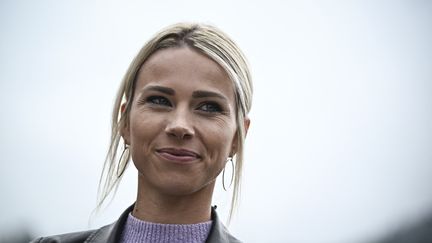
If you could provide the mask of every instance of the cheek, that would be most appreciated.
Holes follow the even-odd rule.
[[[144,146],[145,147],[152,142],[157,134],[161,131],[159,127],[161,123],[157,121],[151,116],[146,116],[138,114],[134,114],[131,116],[130,127],[130,134],[131,144],[132,148],[136,147],[140,149]]]
[[[216,124],[210,124],[213,126],[206,126],[204,136],[205,141],[206,139],[207,148],[211,156],[214,160],[225,163],[225,162],[231,151],[233,139],[235,135],[235,128],[233,124],[220,124],[214,123]]]

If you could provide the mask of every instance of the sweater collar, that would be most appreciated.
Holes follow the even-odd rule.
[[[133,204],[124,211],[116,222],[112,224],[103,227],[96,231],[87,239],[86,243],[114,243],[119,242],[122,232],[124,226],[129,214],[133,209],[135,204]],[[219,218],[216,212],[216,205],[211,210],[211,219],[213,223],[208,236],[206,243],[234,242],[240,242],[228,233],[228,231],[222,223]]]

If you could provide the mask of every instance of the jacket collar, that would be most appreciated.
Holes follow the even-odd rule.
[[[212,225],[209,235],[206,241],[206,243],[211,243],[228,242],[232,242],[229,240],[230,236],[227,230],[220,220],[216,212],[216,206],[213,206],[211,212],[211,218],[213,222]]]

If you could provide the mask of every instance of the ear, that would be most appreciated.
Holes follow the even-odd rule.
[[[229,156],[232,157],[237,153],[238,145],[238,133],[236,132],[234,137],[233,139],[231,151]],[[247,117],[244,118],[245,138],[247,134],[250,124],[250,119]]]
[[[120,134],[124,140],[126,145],[127,144],[130,145],[130,136],[129,123],[129,119],[125,119],[124,122],[123,126],[121,126],[120,130]],[[125,113],[127,103],[123,103],[120,108],[121,110],[121,114],[123,117],[124,111]]]
[[[250,124],[250,120],[249,117],[245,117],[244,121],[245,133],[245,138],[246,136],[247,135]]]

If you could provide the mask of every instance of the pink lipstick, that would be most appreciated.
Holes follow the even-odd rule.
[[[188,163],[200,158],[200,156],[196,153],[192,151],[186,149],[170,148],[164,148],[156,150],[157,154],[166,160],[171,161],[177,163]]]

